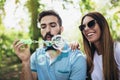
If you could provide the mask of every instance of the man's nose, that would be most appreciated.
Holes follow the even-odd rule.
[[[46,31],[47,32],[51,32],[51,29],[48,25]]]

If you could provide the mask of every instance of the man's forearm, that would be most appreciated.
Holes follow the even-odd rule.
[[[20,80],[34,80],[32,74],[31,70],[30,69],[30,63],[28,62],[29,63],[24,63],[23,61],[22,66],[22,72],[20,76]]]

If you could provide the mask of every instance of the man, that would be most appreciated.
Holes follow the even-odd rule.
[[[73,50],[69,50],[65,52],[61,52],[61,51],[56,49],[52,46],[44,46],[43,48],[39,48],[30,56],[30,54],[29,47],[24,44],[19,42],[19,40],[17,41],[15,41],[14,44],[13,44],[16,55],[19,57],[22,62],[22,71],[24,76],[24,80],[59,80],[85,80],[86,76],[86,60],[82,53],[78,50],[72,51]],[[61,34],[63,30],[62,21],[60,17],[57,13],[52,10],[47,10],[49,11],[44,11],[39,14],[38,21],[39,21],[42,38],[45,41],[52,41],[50,40],[54,37],[53,36],[60,34],[59,35]],[[69,45],[67,44],[65,44],[63,48],[65,49],[65,50],[69,48]],[[22,46],[24,46],[26,47],[21,49]]]

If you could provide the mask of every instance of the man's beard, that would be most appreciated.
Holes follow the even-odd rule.
[[[45,36],[44,38],[42,35],[43,40],[46,41],[47,41],[47,39],[48,37],[52,39],[52,37],[55,35],[52,35],[49,31]],[[44,43],[44,47],[46,47],[45,51],[51,50],[55,50],[56,52],[56,49],[52,46],[46,46]],[[61,34],[61,32],[60,30],[57,34],[57,35],[60,34]],[[50,39],[50,41],[51,41],[51,40]]]

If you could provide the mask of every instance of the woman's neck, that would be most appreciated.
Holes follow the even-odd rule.
[[[97,43],[94,43],[96,50],[99,56],[100,54],[101,56],[102,52],[101,46],[100,42],[95,42]]]

